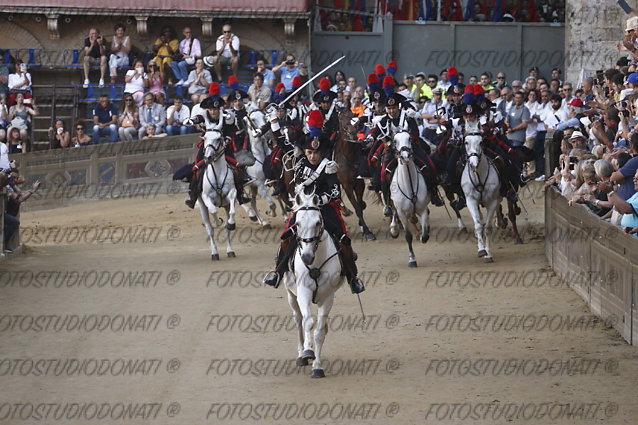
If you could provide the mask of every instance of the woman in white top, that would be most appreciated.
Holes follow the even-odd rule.
[[[143,104],[144,90],[148,85],[148,78],[144,70],[143,62],[139,59],[136,59],[133,65],[133,69],[126,72],[125,81],[126,85],[123,93],[128,93],[132,95],[138,108]]]
[[[131,48],[129,36],[124,36],[125,26],[119,22],[114,28],[115,34],[112,40],[111,47],[110,46],[111,53],[109,63],[111,79],[111,84],[115,84],[115,79],[117,76],[117,67],[125,67],[129,65],[129,58],[128,56]]]
[[[187,80],[184,84],[188,87],[188,91],[194,104],[200,103],[200,95],[208,93],[208,87],[212,81],[212,77],[209,71],[204,69],[204,64],[202,59],[198,59],[195,63],[195,69],[189,73],[189,76]]]
[[[31,89],[32,81],[30,73],[27,72],[27,65],[18,60],[15,64],[15,72],[10,74],[9,73],[7,87],[8,87],[9,97],[8,106],[11,107],[15,102],[16,94],[20,93],[27,96],[24,98],[31,98]]]

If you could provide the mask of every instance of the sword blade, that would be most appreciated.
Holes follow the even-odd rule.
[[[326,71],[332,67],[345,58],[345,55],[336,60],[332,63],[326,67],[310,79],[289,95],[286,99],[279,103],[279,108],[283,105],[290,99],[299,92],[310,83],[321,75]]]

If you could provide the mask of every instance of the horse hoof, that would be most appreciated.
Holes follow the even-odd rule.
[[[365,201],[361,201],[360,206],[361,209],[364,210],[367,208],[367,205]]]
[[[428,234],[421,236],[421,241],[424,245],[429,239],[429,234]]]
[[[364,236],[368,241],[372,241],[376,240],[376,238],[372,232],[366,232]]]
[[[347,217],[351,215],[352,215],[352,213],[348,208],[344,208],[342,212],[342,215],[346,217]]]
[[[518,245],[524,244],[523,243],[523,241],[519,238],[518,238],[515,240],[515,244]]]
[[[255,222],[257,221],[257,217],[255,216],[250,216],[249,218],[251,222]]]
[[[236,254],[232,251],[228,252],[227,251],[227,256],[230,258],[235,258],[236,256]]]
[[[302,359],[306,360],[313,360],[315,359],[315,355],[313,351],[314,350],[305,350],[302,354]]]
[[[394,239],[398,238],[399,234],[399,232],[397,230],[393,231],[391,229],[390,234],[393,239]]]
[[[478,257],[481,258],[487,256],[487,254],[486,250],[481,250],[479,251],[478,252]]]
[[[507,227],[508,221],[506,218],[504,218],[500,226],[501,229],[505,229]]]
[[[223,219],[221,218],[219,218],[216,220],[217,226],[221,226],[219,225],[223,224]]]
[[[492,257],[487,257],[484,259],[484,263],[493,263],[494,261]]]
[[[217,254],[212,254],[211,257],[212,261],[218,261],[219,259],[219,255]]]
[[[466,227],[461,227],[463,228],[459,228],[458,233],[459,235],[468,233],[468,231]]]
[[[296,359],[296,366],[301,367],[306,366],[310,363],[308,363],[308,359],[300,357]]]
[[[266,230],[272,229],[272,226],[269,224],[267,223],[262,226],[263,229],[268,229]]]
[[[226,228],[227,230],[231,231],[235,230],[236,226],[235,223],[227,223]]]
[[[313,369],[312,373],[311,378],[324,378],[325,376],[324,370],[322,369]]]
[[[417,262],[415,261],[410,261],[408,265],[410,269],[411,268],[416,268],[417,266]]]

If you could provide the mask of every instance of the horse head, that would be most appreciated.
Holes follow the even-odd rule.
[[[295,221],[296,231],[296,237],[300,252],[301,259],[306,265],[310,265],[314,262],[316,251],[324,231],[323,221],[319,205],[319,197],[313,192],[307,195],[304,190],[299,190],[295,196],[296,208],[296,217]]]
[[[464,140],[464,144],[469,164],[473,169],[477,168],[483,153],[482,150],[483,134],[477,122],[467,122]]]
[[[413,154],[409,133],[404,131],[400,131],[395,134],[394,139],[394,144],[395,154],[401,163],[406,164],[412,160]]]
[[[258,109],[253,111],[249,114],[250,119],[254,125],[255,129],[259,129],[263,127],[266,123],[265,113]]]
[[[222,135],[220,131],[216,129],[205,132],[204,138],[204,156],[208,164],[213,163],[223,155],[225,147]]]

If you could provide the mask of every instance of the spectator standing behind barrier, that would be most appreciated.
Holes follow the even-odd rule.
[[[91,138],[86,132],[84,123],[78,122],[80,123],[76,123],[75,130],[75,135],[71,141],[74,147],[86,146],[91,143]]]
[[[249,98],[254,108],[262,110],[266,107],[271,97],[271,90],[263,85],[264,82],[262,74],[257,72],[253,77],[253,84],[249,88],[247,92]]]
[[[236,35],[231,32],[232,28],[230,24],[224,24],[222,28],[222,35],[219,36],[216,41],[215,54],[212,58],[212,63],[215,70],[217,79],[220,84],[223,83],[222,70],[222,65],[226,66],[230,65],[233,75],[237,77],[239,58],[240,40]]]
[[[198,59],[195,63],[195,69],[191,71],[186,82],[183,84],[188,87],[188,91],[194,104],[201,102],[200,96],[206,93],[210,84],[212,81],[212,77],[209,71],[204,68],[204,63],[202,59]]]
[[[5,94],[6,96],[8,89],[8,85],[7,87],[8,82],[9,70],[6,64],[4,64],[4,51],[0,49],[0,95]]]
[[[106,43],[104,39],[96,28],[90,28],[88,36],[84,41],[84,57],[83,61],[84,75],[85,78],[83,86],[84,88],[88,88],[89,82],[89,71],[90,65],[94,62],[99,62],[100,68],[100,74],[99,87],[103,87],[107,64],[106,47]]]
[[[125,35],[125,26],[119,22],[114,28],[114,35],[111,44],[110,50],[111,52],[109,61],[111,84],[115,84],[115,80],[117,76],[117,68],[126,67],[129,65],[129,55],[131,47],[130,37]]]
[[[58,118],[55,122],[54,127],[50,127],[48,131],[50,143],[51,143],[51,149],[65,148],[69,147],[71,137],[69,131],[65,129],[64,121]]]
[[[110,142],[116,142],[118,139],[118,133],[116,124],[118,116],[118,111],[116,106],[109,102],[108,95],[104,94],[100,96],[99,101],[93,108],[93,131],[92,144],[100,144],[100,136],[107,135],[110,137]]]
[[[118,118],[118,127],[119,139],[122,141],[132,141],[137,139],[138,135],[139,122],[138,109],[133,97],[130,93],[125,93],[123,97]]]
[[[31,98],[31,89],[32,83],[31,74],[27,70],[27,65],[18,60],[14,66],[14,73],[10,74],[8,78],[8,90],[9,94],[8,101],[8,106],[10,107],[15,104],[15,99],[18,94],[22,94],[26,100]]]
[[[284,85],[286,91],[292,91],[292,83],[293,79],[297,76],[307,76],[307,72],[305,68],[300,65],[293,54],[287,54],[285,61],[278,65],[273,67],[273,72],[280,72],[280,80]]]
[[[274,87],[276,78],[274,72],[266,67],[264,59],[261,59],[256,62],[257,69],[256,72],[263,74],[263,85],[267,87],[272,90]]]
[[[196,60],[202,56],[201,51],[201,46],[199,40],[191,36],[193,35],[190,27],[185,27],[183,30],[184,39],[179,43],[178,52],[183,56],[181,61],[173,60],[170,65],[174,75],[178,80],[176,84],[179,85],[184,85],[189,76],[188,65],[194,65]]]
[[[133,68],[126,73],[125,80],[126,84],[124,90],[124,94],[131,94],[134,99],[136,106],[139,107],[143,104],[144,92],[145,88],[149,85],[148,77],[144,70],[143,62],[139,59],[134,61]]]
[[[188,134],[194,132],[194,126],[185,125],[184,122],[190,119],[190,111],[188,107],[183,104],[183,99],[180,97],[174,97],[174,104],[168,107],[166,113],[167,121],[166,132],[168,136]]]
[[[20,223],[18,219],[20,204],[27,200],[31,195],[37,191],[40,185],[40,181],[34,182],[30,190],[21,191],[18,185],[23,184],[26,180],[19,174],[17,169],[13,168],[9,176],[8,184],[6,185],[7,193],[7,201],[4,216],[4,252],[10,253],[12,252],[8,247],[8,243],[19,228]],[[7,177],[4,172],[0,172],[0,181],[6,181]]]
[[[610,181],[599,182],[598,189],[607,194],[607,198],[619,213],[623,214],[621,219],[620,226],[624,231],[638,237],[638,170],[632,175],[626,179],[632,178],[630,182],[633,186],[634,193],[626,200],[617,192],[617,187]]]
[[[20,139],[25,142],[28,138],[28,126],[30,125],[32,116],[37,116],[39,113],[36,105],[32,98],[25,99],[23,94],[19,93],[15,96],[16,104],[10,107],[8,118],[9,126],[8,131],[10,132],[12,128],[18,128],[20,133]],[[26,142],[24,148],[26,150]]]
[[[524,104],[524,93],[520,91],[514,95],[514,104],[508,112],[507,117],[508,128],[507,133],[507,137],[513,147],[522,146],[525,141],[526,129],[528,122],[530,119],[530,113],[528,109]]]
[[[173,59],[175,52],[177,52],[179,47],[179,43],[175,35],[173,28],[167,25],[166,27],[162,28],[160,36],[158,37],[153,45],[152,49],[156,54],[154,60],[157,65],[159,70],[165,74],[169,72],[170,65]]]
[[[155,127],[155,133],[158,134],[162,133],[166,122],[166,112],[160,104],[155,103],[155,98],[152,93],[147,93],[144,97],[144,105],[140,108],[139,113],[140,127],[138,136],[141,141],[146,133],[146,126],[152,123]]]

